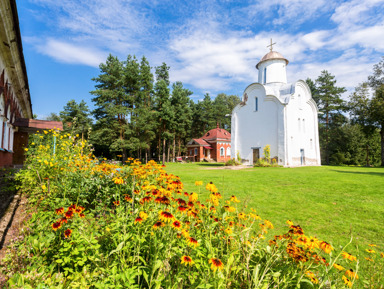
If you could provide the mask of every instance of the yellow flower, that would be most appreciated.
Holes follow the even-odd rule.
[[[229,235],[233,234],[232,230],[229,226],[226,230],[225,228],[225,233]]]
[[[335,263],[333,266],[335,268],[340,271],[344,270],[345,268],[344,267],[340,265]]]
[[[189,196],[189,201],[191,202],[195,202],[198,198],[198,194],[194,192],[192,192]]]
[[[366,249],[367,252],[371,254],[375,253],[375,251],[371,249]]]
[[[194,262],[190,256],[186,256],[184,255],[181,259],[181,264],[185,264],[185,266],[190,265],[191,267],[194,263]]]
[[[210,265],[211,263],[211,269],[215,272],[218,268],[221,272],[224,268],[224,266],[220,259],[215,258],[211,258],[209,261]]]
[[[292,224],[294,223],[290,220],[287,220],[286,223],[290,226],[294,225]]]
[[[232,197],[231,195],[230,201],[235,203],[239,203],[240,202],[237,198],[237,197],[233,195]]]
[[[148,214],[143,211],[142,210],[139,214],[140,217],[144,220],[146,220],[148,218]]]
[[[28,148],[23,149],[27,152],[28,150]]]
[[[207,190],[213,193],[216,193],[218,190],[215,185],[211,182],[207,184],[206,187]]]
[[[328,243],[324,241],[323,240],[320,244],[320,248],[326,253],[329,254],[333,249],[333,247]]]
[[[342,277],[343,282],[344,280],[345,285],[346,285],[351,288],[352,287],[352,283],[347,277],[343,276]]]
[[[203,184],[203,182],[201,181],[195,181],[195,185],[198,186],[204,185]]]
[[[354,256],[346,252],[342,252],[342,254],[343,258],[351,261],[357,261],[357,258]]]

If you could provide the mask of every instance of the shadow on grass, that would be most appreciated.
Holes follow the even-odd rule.
[[[196,163],[198,166],[213,167],[221,167],[225,165],[224,163],[210,163],[198,162]]]
[[[364,172],[358,171],[347,171],[337,170],[333,170],[333,171],[341,173],[352,174],[369,175],[384,176],[384,169],[383,172],[372,172],[368,171]],[[368,167],[367,169],[369,169]]]

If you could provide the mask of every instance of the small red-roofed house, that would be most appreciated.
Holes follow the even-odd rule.
[[[231,134],[224,129],[220,129],[218,125],[215,129],[210,130],[202,137],[198,139],[193,139],[187,143],[187,155],[188,159],[197,162],[205,160],[209,161],[212,160],[218,162],[225,162],[230,159],[231,151]]]

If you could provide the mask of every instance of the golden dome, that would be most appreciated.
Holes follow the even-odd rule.
[[[275,51],[271,51],[265,55],[264,56],[256,66],[257,70],[258,68],[258,67],[261,63],[266,61],[268,60],[277,59],[284,60],[286,61],[286,65],[288,65],[289,61],[280,54],[279,52]]]

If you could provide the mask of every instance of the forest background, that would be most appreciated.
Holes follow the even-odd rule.
[[[155,76],[147,59],[143,56],[140,60],[130,54],[124,62],[113,55],[109,55],[105,63],[100,64],[100,75],[92,79],[95,83],[95,90],[89,92],[94,96],[93,100],[96,110],[90,111],[85,101],[78,103],[74,100],[69,101],[59,115],[52,113],[47,120],[63,121],[64,131],[71,131],[88,140],[93,144],[95,155],[111,159],[126,160],[129,156],[145,162],[152,160],[164,163],[174,161],[176,157],[185,155],[187,142],[193,138],[200,138],[207,131],[218,126],[231,132],[231,111],[241,101],[239,96],[220,93],[213,99],[206,93],[203,100],[196,103],[189,97],[194,93],[184,87],[180,81],[170,84],[169,77],[170,67],[165,64],[154,68]],[[306,80],[319,109],[319,133],[322,165],[349,165],[384,166],[384,56],[381,61],[373,67],[373,72],[365,82],[357,85],[354,92],[346,99],[342,96],[346,88],[337,86],[335,76],[325,70],[314,80],[307,78]]]

